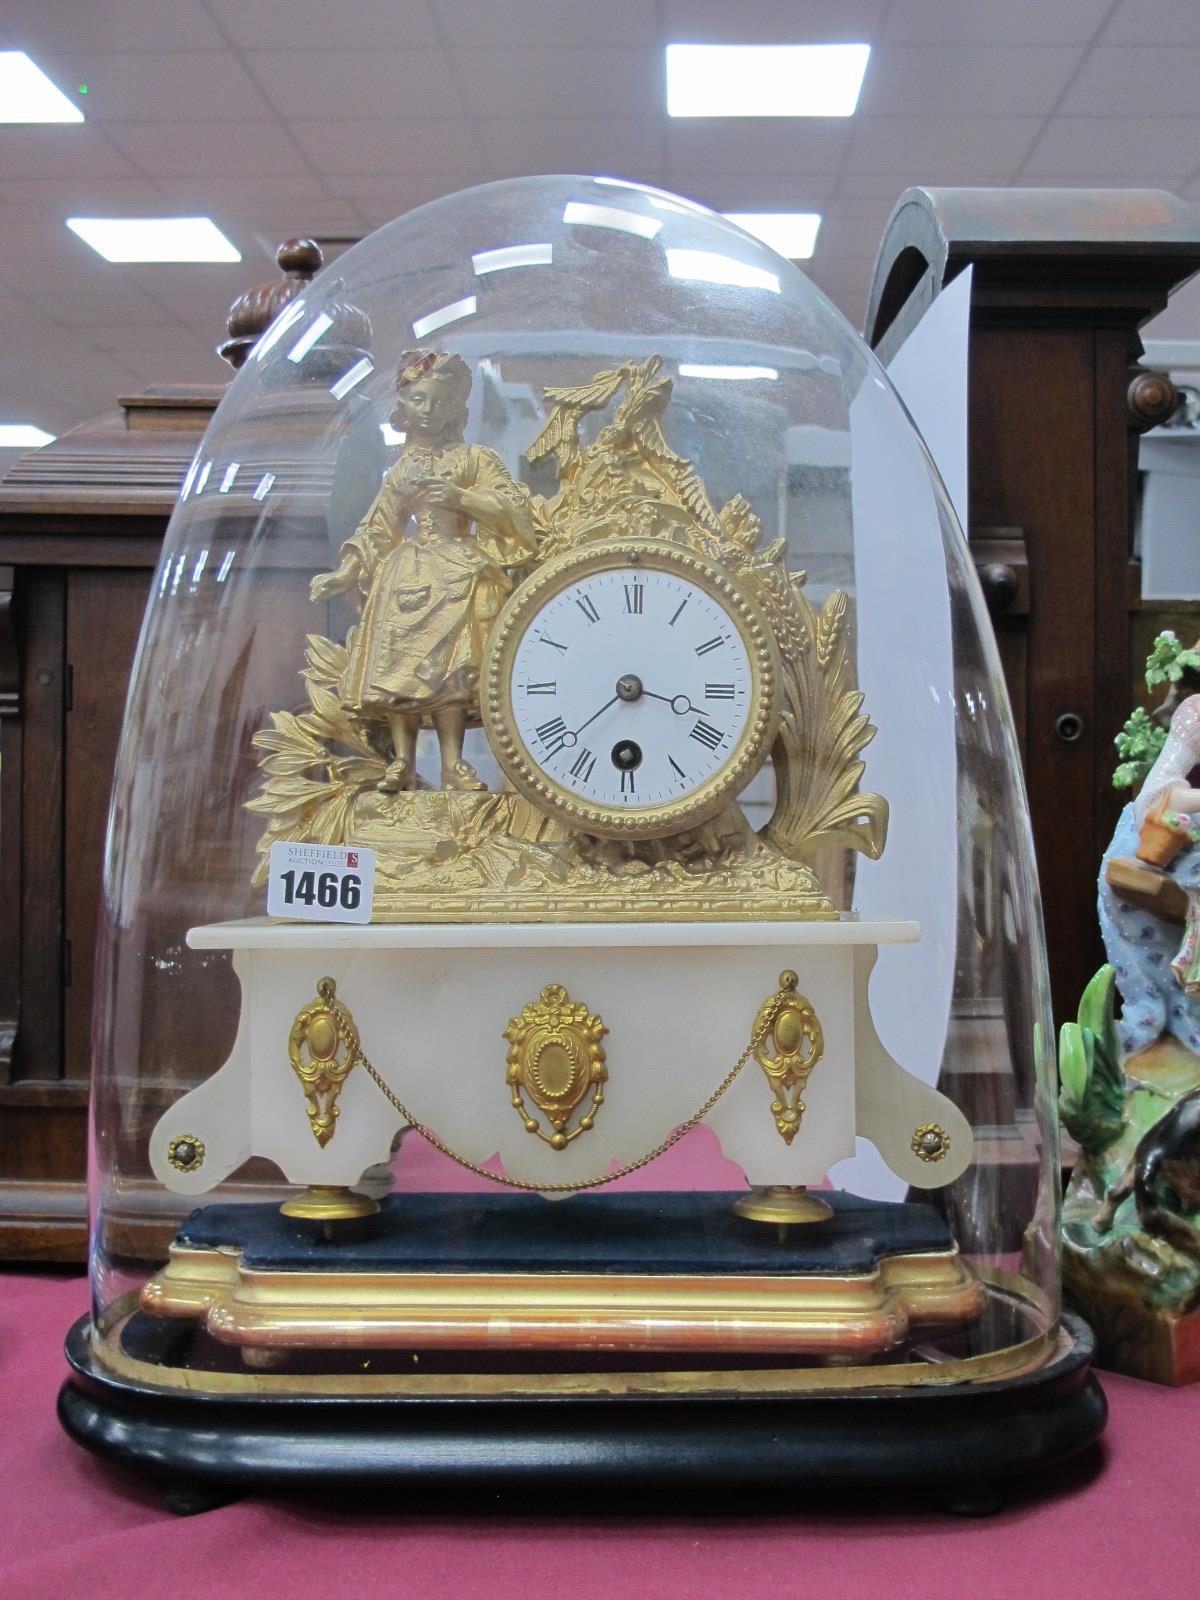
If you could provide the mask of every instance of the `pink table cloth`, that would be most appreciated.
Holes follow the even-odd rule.
[[[331,1504],[317,1492],[280,1501],[247,1499],[198,1516],[179,1519],[166,1511],[156,1490],[82,1451],[59,1430],[53,1406],[65,1370],[60,1348],[67,1327],[88,1305],[82,1277],[14,1272],[0,1274],[0,1592],[4,1600],[176,1600],[367,1600],[374,1595],[419,1600],[541,1600],[620,1600],[701,1600],[707,1596],[912,1600],[1116,1600],[1137,1593],[1170,1599],[1195,1593],[1200,1569],[1200,1385],[1179,1392],[1105,1374],[1112,1418],[1102,1447],[1012,1491],[1005,1510],[979,1521],[948,1517],[917,1495],[831,1495],[798,1489],[792,1507],[755,1515],[746,1501],[731,1509],[715,1497],[680,1496],[649,1514],[597,1511],[586,1495],[503,1496],[483,1503],[407,1508],[405,1493]]]

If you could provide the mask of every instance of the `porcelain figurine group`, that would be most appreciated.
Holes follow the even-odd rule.
[[[1118,770],[1118,780],[1141,780],[1140,790],[1124,809],[1101,867],[1098,910],[1108,961],[1087,988],[1076,1021],[1063,1026],[1059,1046],[1062,1122],[1080,1147],[1064,1208],[1064,1281],[1092,1324],[1106,1365],[1166,1383],[1200,1380],[1200,786],[1200,655],[1161,635],[1148,664],[1147,684],[1169,683],[1169,693],[1153,718],[1136,712],[1118,745],[1136,757]],[[1114,1016],[1117,992],[1122,1002],[1121,1017]]]

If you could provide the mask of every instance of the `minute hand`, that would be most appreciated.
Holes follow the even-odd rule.
[[[619,696],[615,694],[603,705],[575,731],[576,737],[593,722],[614,704],[618,701]]]

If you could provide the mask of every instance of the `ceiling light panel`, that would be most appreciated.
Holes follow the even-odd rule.
[[[74,217],[66,219],[67,226],[108,261],[124,263],[191,263],[208,262],[235,263],[242,259],[239,251],[209,217],[141,218],[89,218]]]
[[[833,44],[773,46],[672,44],[666,47],[667,109],[671,117],[847,117],[854,114],[870,54],[869,44]]]
[[[0,123],[79,123],[84,121],[83,113],[46,75],[24,51],[0,51]]]
[[[54,441],[56,436],[43,430],[33,424],[0,424],[0,449],[17,448],[29,449],[37,448]]]
[[[793,260],[806,259],[812,257],[821,221],[820,213],[726,213],[727,219],[764,243],[781,255]]]

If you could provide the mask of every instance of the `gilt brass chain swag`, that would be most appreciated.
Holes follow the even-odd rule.
[[[517,1190],[563,1194],[600,1188],[642,1169],[668,1151],[707,1116],[737,1079],[748,1062],[763,1043],[781,1010],[795,1001],[794,989],[784,987],[760,1008],[749,1042],[727,1074],[697,1110],[651,1150],[614,1171],[579,1180],[545,1184],[515,1178],[488,1170],[451,1148],[414,1115],[390,1087],[367,1056],[360,1051],[358,1060],[384,1096],[410,1127],[436,1149],[464,1169],[492,1183]]]

